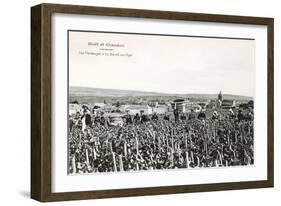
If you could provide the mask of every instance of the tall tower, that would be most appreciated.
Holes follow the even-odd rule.
[[[221,103],[222,101],[222,92],[220,91],[218,95],[218,99]]]

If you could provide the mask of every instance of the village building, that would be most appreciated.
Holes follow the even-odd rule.
[[[236,104],[235,105],[235,100],[224,99],[222,102],[221,107],[223,109],[227,109],[234,108]]]
[[[217,100],[219,104],[219,106],[223,109],[228,109],[233,108],[237,105],[236,104],[235,100],[229,99],[223,99],[222,91],[220,91],[218,95],[218,99]]]
[[[164,114],[169,111],[169,109],[167,105],[158,105],[160,104],[156,105],[158,106],[152,107],[153,113],[160,114]]]
[[[151,107],[147,105],[122,105],[120,108],[121,111],[125,113],[128,113],[130,115],[134,115],[138,114],[136,113],[141,114],[142,111],[143,113],[144,114],[149,115],[153,113],[152,107]]]
[[[190,111],[193,105],[193,102],[189,101],[191,100],[185,99],[178,99],[174,100],[171,104],[171,105],[173,109],[177,109],[180,113],[186,113]]]

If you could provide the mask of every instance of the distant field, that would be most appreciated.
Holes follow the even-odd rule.
[[[202,101],[206,100],[215,99],[217,98],[217,94],[172,94],[152,92],[136,91],[128,90],[106,89],[95,88],[77,87],[69,87],[69,100],[70,102],[74,101],[92,103],[103,102],[105,101],[109,103],[115,103],[118,101],[121,103],[136,103],[150,101],[154,101],[163,102],[172,101],[178,98],[188,98],[192,100],[202,100]],[[223,99],[231,99],[242,102],[246,102],[253,99],[253,97],[242,96],[236,95],[227,94],[223,94]]]

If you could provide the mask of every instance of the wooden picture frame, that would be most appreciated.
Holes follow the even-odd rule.
[[[44,202],[103,198],[166,194],[229,190],[259,188],[273,187],[274,181],[274,83],[273,60],[273,50],[274,22],[272,18],[251,17],[208,14],[161,11],[126,9],[84,6],[47,4],[41,4],[31,8],[31,198]],[[52,94],[51,90],[52,84],[51,66],[52,68],[52,56],[51,51],[52,45],[51,24],[51,18],[54,13],[58,13],[82,15],[89,15],[154,19],[176,20],[198,22],[209,22],[254,25],[263,25],[267,27],[267,128],[267,179],[259,181],[250,181],[207,184],[181,185],[175,185],[156,187],[148,187],[128,189],[118,189],[56,193],[52,192],[52,172],[51,135],[52,115],[51,110]]]

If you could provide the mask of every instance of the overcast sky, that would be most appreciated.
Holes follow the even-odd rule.
[[[69,86],[76,86],[117,89],[148,91],[170,93],[218,93],[221,89],[223,93],[250,96],[254,96],[255,44],[255,40],[245,40],[213,38],[183,37],[167,36],[145,35],[122,34],[87,32],[69,32]],[[119,54],[119,56],[101,56],[104,52],[109,53]],[[102,43],[107,43],[114,44],[114,46],[103,46]],[[128,54],[133,56],[120,56],[122,54]],[[90,41],[93,45],[88,45]]]

